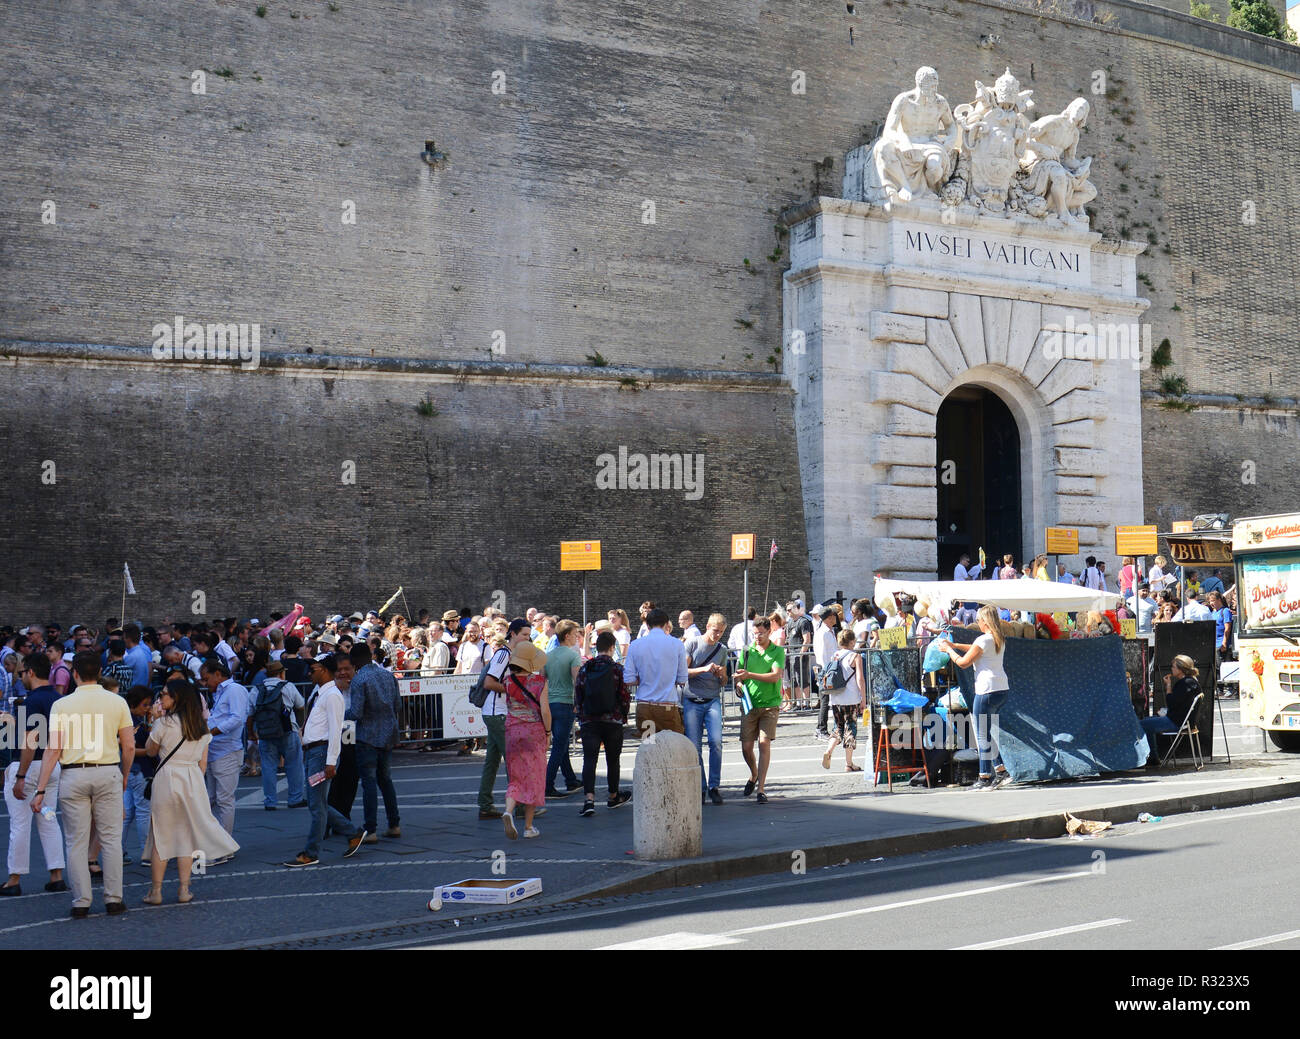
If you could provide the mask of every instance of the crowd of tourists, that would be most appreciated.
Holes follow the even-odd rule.
[[[261,776],[263,811],[308,808],[303,843],[285,867],[317,865],[327,836],[341,838],[345,858],[382,839],[401,839],[400,808],[391,775],[391,756],[404,730],[410,736],[398,676],[472,675],[480,690],[485,737],[460,744],[460,755],[484,752],[477,803],[479,820],[501,820],[508,838],[536,838],[546,801],[581,793],[580,816],[595,815],[598,765],[603,750],[609,810],[628,804],[619,766],[626,725],[643,738],[667,729],[692,739],[701,760],[701,799],[721,806],[722,690],[733,685],[742,706],[740,743],[749,774],[741,795],[767,803],[766,779],[781,713],[817,711],[816,735],[827,743],[823,766],[842,748],[846,772],[862,771],[853,758],[868,685],[861,653],[890,628],[902,626],[915,645],[945,638],[953,623],[972,625],[989,637],[1035,632],[1040,637],[1092,637],[1116,631],[1133,608],[1050,617],[884,596],[812,607],[796,597],[765,612],[753,606],[735,625],[716,612],[699,625],[688,609],[672,617],[653,602],[642,603],[636,631],[622,608],[587,626],[540,610],[512,619],[495,607],[383,617],[375,610],[313,622],[298,605],[288,615],[147,627],[110,618],[102,630],[53,624],[0,629],[0,721],[20,738],[0,748],[10,826],[8,873],[0,898],[21,895],[35,829],[50,873],[46,891],[73,890],[73,916],[89,911],[92,880],[102,880],[109,913],[121,912],[122,867],[136,857],[151,869],[150,905],[159,901],[168,862],[176,860],[180,902],[189,901],[192,865],[217,866],[234,856],[235,795],[240,776]],[[1167,620],[1215,619],[1222,651],[1229,652],[1234,593],[1219,576],[1188,573],[1181,587],[1160,558],[1147,574],[1123,559],[1117,589],[1129,597],[1136,582],[1138,631]],[[1009,556],[993,569],[962,557],[955,580],[1049,578],[1043,556],[1017,571]],[[1106,590],[1105,563],[1089,557],[1078,575],[1059,567],[1055,580]],[[1000,660],[1000,645],[948,646],[959,667]],[[502,763],[508,776],[504,812],[494,804],[493,790]],[[996,787],[999,774],[991,756],[983,780]],[[570,756],[576,726],[581,761]]]

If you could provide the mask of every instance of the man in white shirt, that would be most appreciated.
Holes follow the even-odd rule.
[[[636,726],[638,732],[644,739],[662,729],[685,734],[678,687],[688,684],[687,656],[684,645],[669,635],[670,619],[666,611],[656,607],[648,611],[646,618],[647,634],[631,643],[624,669],[624,681],[630,687],[636,687]]]
[[[512,649],[521,643],[531,641],[531,623],[525,618],[516,618],[509,623],[506,646],[495,651],[485,667],[484,686],[490,691],[482,709],[483,720],[487,729],[485,758],[480,780],[478,799],[480,820],[500,819],[503,813],[493,806],[493,790],[499,766],[505,755],[505,719],[507,712],[507,696],[504,684]]]
[[[1186,600],[1184,606],[1171,619],[1176,622],[1181,621],[1196,621],[1213,619],[1210,610],[1198,601],[1197,594],[1189,590],[1186,594]]]
[[[1086,587],[1093,590],[1103,590],[1103,585],[1101,576],[1096,564],[1096,558],[1092,556],[1087,556],[1085,569],[1081,577],[1081,583]]]
[[[822,688],[821,674],[838,652],[837,635],[833,627],[837,617],[836,611],[828,605],[820,608],[815,608],[814,612],[818,617],[818,621],[814,628],[812,639],[812,646],[814,658],[817,668],[817,683],[819,691],[819,708],[817,732],[827,732],[829,709],[829,690]]]
[[[679,615],[678,625],[682,630],[682,634],[680,637],[683,642],[693,638],[699,638],[702,634],[698,627],[694,622],[693,613],[689,610],[684,610]]]
[[[1152,631],[1152,619],[1157,606],[1150,596],[1150,588],[1148,584],[1139,584],[1137,610],[1137,632],[1145,635]]]
[[[747,610],[746,619],[734,625],[729,633],[728,642],[728,649],[733,652],[738,653],[742,652],[754,639],[754,629],[753,622],[757,612],[755,607],[750,606]]]
[[[957,581],[974,580],[978,579],[983,569],[981,564],[977,563],[974,566],[970,566],[971,559],[968,554],[962,554],[958,563],[954,569],[954,574],[953,579]]]
[[[1104,561],[1098,561],[1096,568],[1098,579],[1098,589],[1104,591],[1109,591],[1106,570]]]
[[[339,833],[352,833],[343,857],[352,857],[360,848],[366,835],[364,829],[354,828],[350,821],[328,802],[329,782],[334,778],[342,746],[342,735],[346,703],[334,680],[337,669],[336,658],[331,655],[312,662],[310,676],[316,687],[307,703],[308,717],[302,731],[304,767],[307,779],[307,800],[310,813],[310,827],[306,848],[292,860],[282,863],[289,868],[319,864],[319,850],[327,822]]]

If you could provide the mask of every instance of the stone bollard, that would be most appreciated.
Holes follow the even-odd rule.
[[[635,761],[633,808],[635,853],[638,859],[659,860],[699,856],[702,850],[701,778],[699,756],[691,740],[678,732],[660,731],[651,738],[641,743]]]

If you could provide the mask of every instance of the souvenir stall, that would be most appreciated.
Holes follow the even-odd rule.
[[[1119,635],[1067,639],[1053,614],[1115,610],[1121,598],[1116,594],[1025,578],[1003,581],[904,581],[876,578],[876,598],[907,596],[926,606],[927,616],[948,612],[954,603],[988,604],[1022,614],[1025,621],[1003,625],[1009,635],[1004,661],[1011,692],[1000,713],[999,749],[1014,782],[1024,783],[1087,776],[1142,767],[1149,748],[1132,706]],[[943,769],[959,783],[970,774],[965,763],[975,749],[963,717],[973,698],[973,672],[936,659],[937,647],[932,645],[923,652],[918,648],[873,650],[869,655],[874,749],[884,751],[885,773],[918,770],[931,786]],[[957,625],[950,628],[953,643],[970,645],[980,633],[977,628]],[[943,672],[937,682],[927,682],[923,675]],[[905,724],[897,717],[906,711],[911,717]],[[905,726],[911,735],[899,738]]]

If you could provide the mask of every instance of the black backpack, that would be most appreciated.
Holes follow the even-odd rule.
[[[484,680],[487,676],[493,659],[498,651],[494,651],[479,673],[468,695],[469,700],[473,706],[481,710],[484,706],[488,697],[495,692],[484,685]]]
[[[613,661],[607,660],[604,667],[595,666],[602,658],[597,658],[585,665],[584,691],[582,710],[583,715],[590,718],[618,713],[620,706],[619,691],[620,685],[619,676]]]
[[[284,703],[282,693],[284,682],[281,680],[272,688],[260,682],[254,687],[259,691],[251,716],[254,731],[260,739],[279,739],[292,730],[292,723],[289,709]]]

